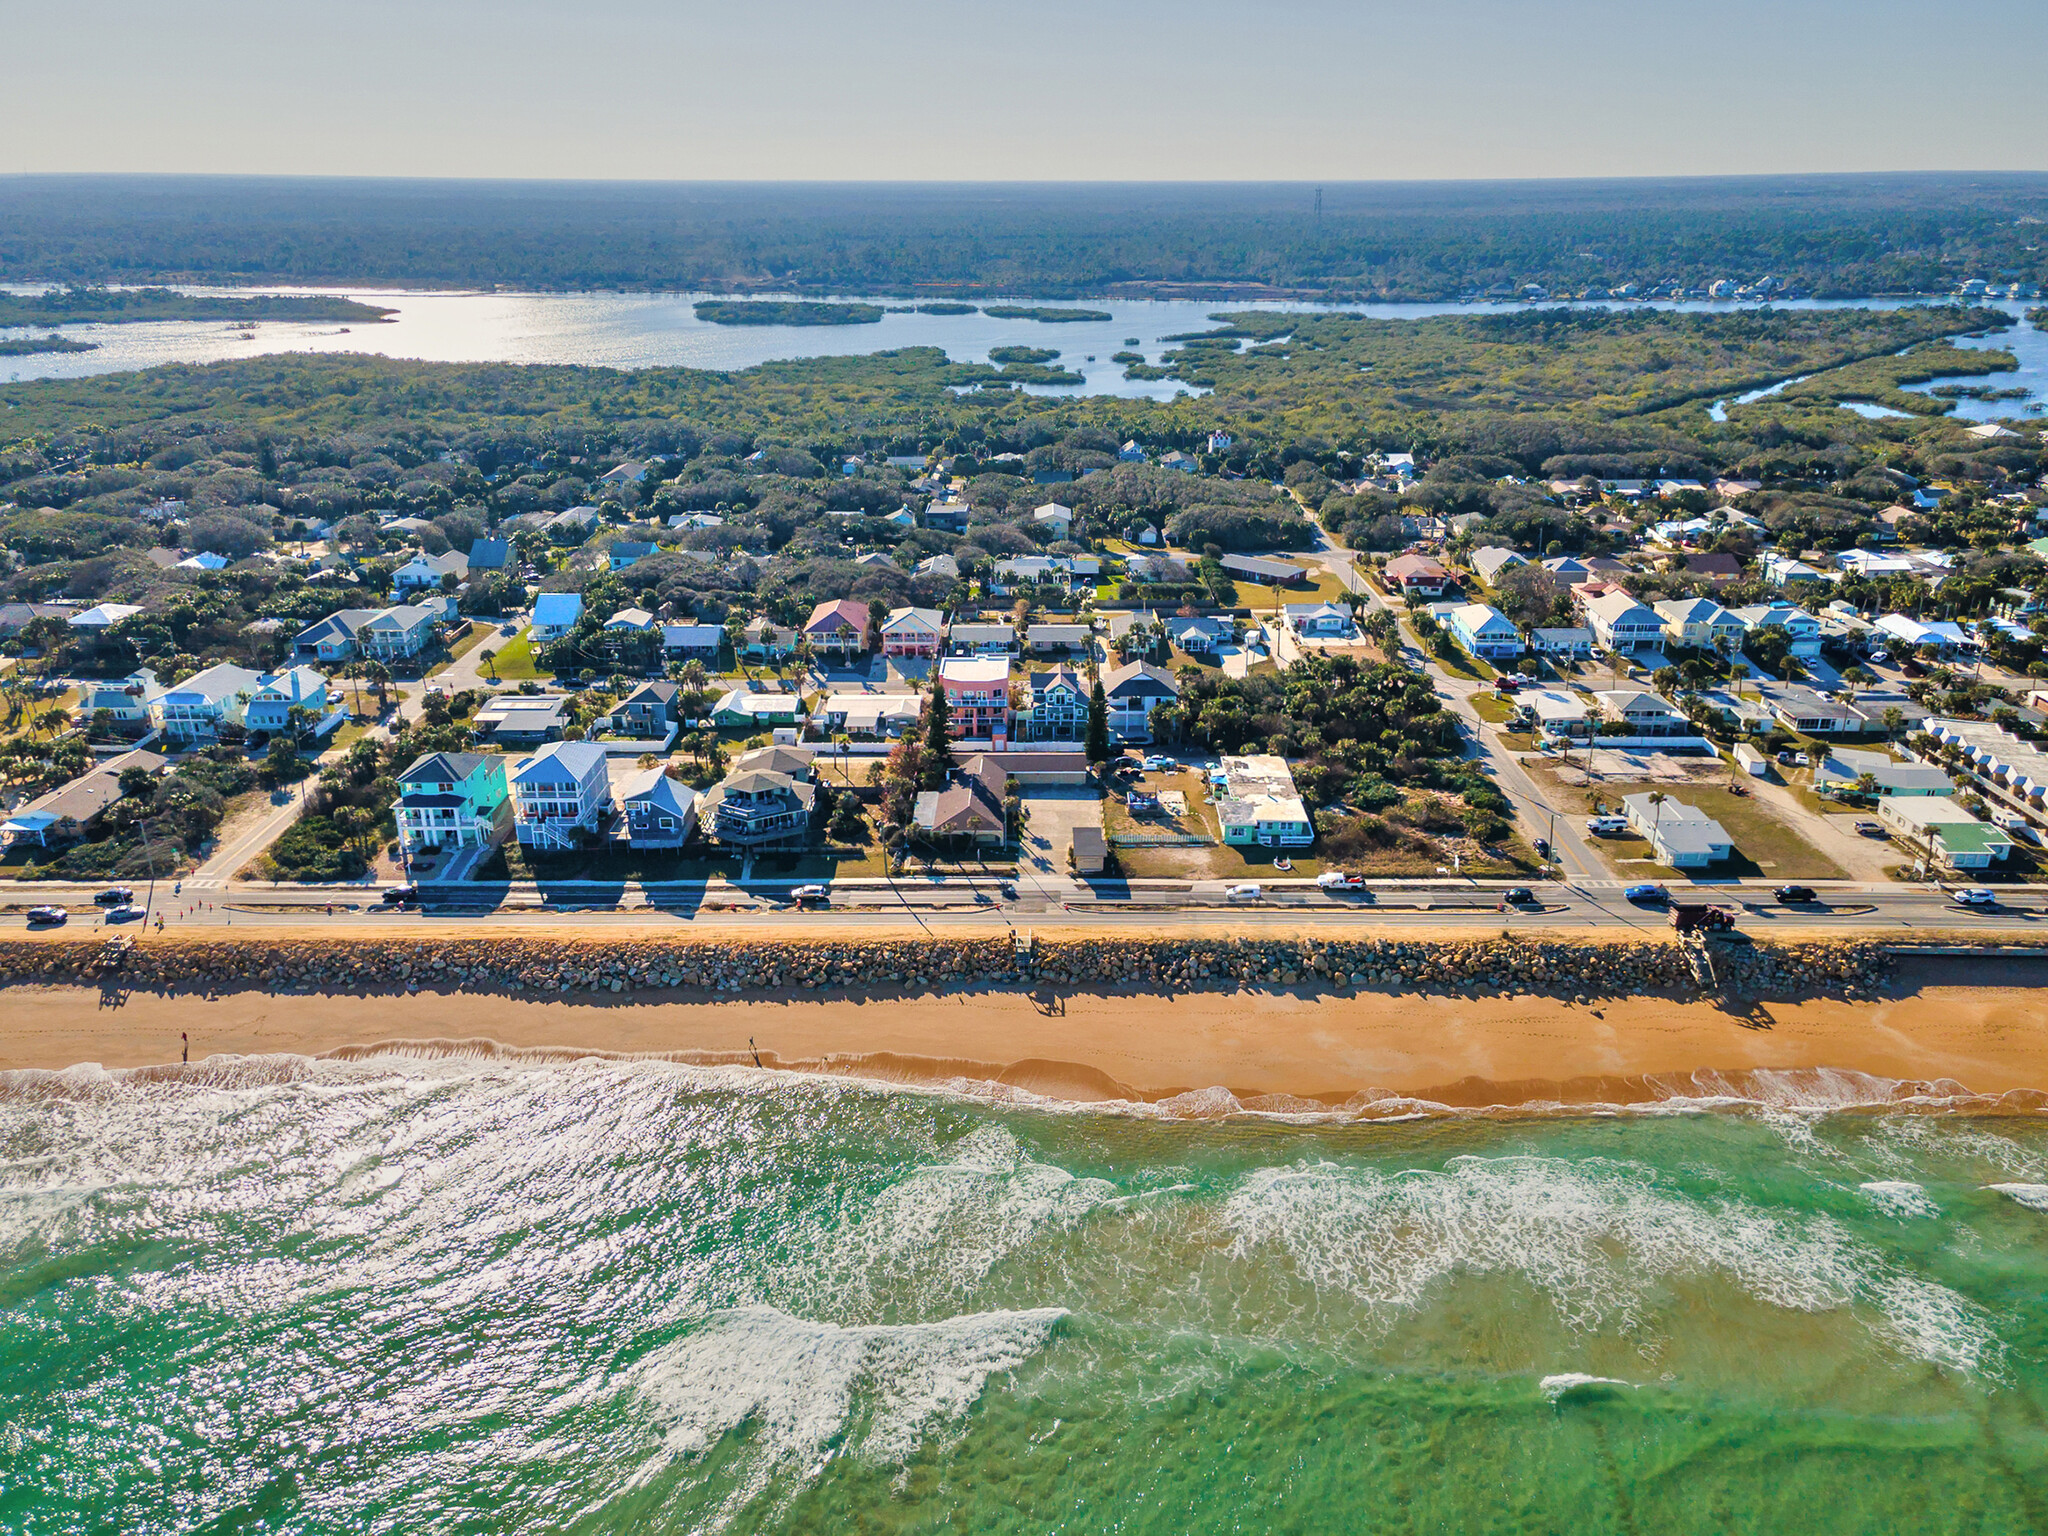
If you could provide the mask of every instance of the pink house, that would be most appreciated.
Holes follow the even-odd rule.
[[[957,739],[991,739],[999,748],[1007,744],[1009,729],[1009,665],[1004,658],[952,657],[940,662],[939,683],[946,690],[951,734]]]

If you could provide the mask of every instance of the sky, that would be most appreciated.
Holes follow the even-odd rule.
[[[555,0],[0,0],[0,34],[12,63],[0,102],[0,172],[155,172],[687,180],[1335,180],[2048,169],[2048,28],[2042,0],[1973,0],[1966,14],[1902,0],[1687,0],[1522,0],[1271,0],[1258,6],[1206,0]]]

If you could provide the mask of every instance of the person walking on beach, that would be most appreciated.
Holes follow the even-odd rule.
[[[181,1031],[181,1062],[189,1064],[189,1036],[187,1032]]]

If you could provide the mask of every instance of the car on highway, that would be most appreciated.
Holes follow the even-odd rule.
[[[1951,899],[1955,904],[1972,907],[1988,907],[1996,904],[1996,897],[1992,891],[1982,888],[1964,888],[1951,892]]]
[[[382,893],[381,899],[384,904],[390,906],[403,906],[415,903],[419,900],[420,892],[417,883],[386,888]]]
[[[1624,898],[1631,903],[1648,904],[1663,904],[1669,901],[1669,892],[1664,886],[1652,883],[1645,883],[1628,886],[1624,892]]]
[[[1316,877],[1315,884],[1324,889],[1355,889],[1363,887],[1366,882],[1362,876],[1332,870],[1323,872]]]
[[[1536,896],[1530,888],[1511,888],[1503,893],[1503,899],[1507,904],[1524,906],[1536,904]]]
[[[1231,885],[1225,892],[1226,899],[1233,901],[1256,901],[1262,899],[1262,887],[1259,883],[1248,882]]]
[[[800,904],[811,901],[821,901],[829,899],[829,890],[826,885],[814,883],[793,887],[789,894],[791,900]]]
[[[29,925],[62,925],[68,921],[68,912],[63,908],[45,905],[30,908],[26,914]]]
[[[1802,885],[1788,884],[1775,889],[1773,893],[1775,899],[1782,904],[1808,904],[1816,902],[1818,898],[1814,889]]]
[[[131,887],[111,887],[95,893],[93,900],[96,905],[104,907],[122,906],[133,902],[135,893]]]
[[[105,920],[110,923],[146,920],[147,910],[143,907],[132,904],[124,904],[108,909],[105,913]]]
[[[1143,760],[1143,766],[1146,771],[1163,771],[1175,769],[1178,765],[1177,759],[1171,756],[1156,754],[1149,754]]]

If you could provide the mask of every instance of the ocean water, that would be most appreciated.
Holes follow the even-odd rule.
[[[2037,1113],[1965,1114],[1850,1077],[1696,1096],[1641,1113],[1513,1118],[1435,1114],[1373,1121],[1237,1113],[1220,1093],[1193,1119],[654,1062],[271,1059],[133,1073],[12,1074],[0,1081],[0,1531],[67,1532],[2014,1532],[2048,1530],[2048,1121]]]

